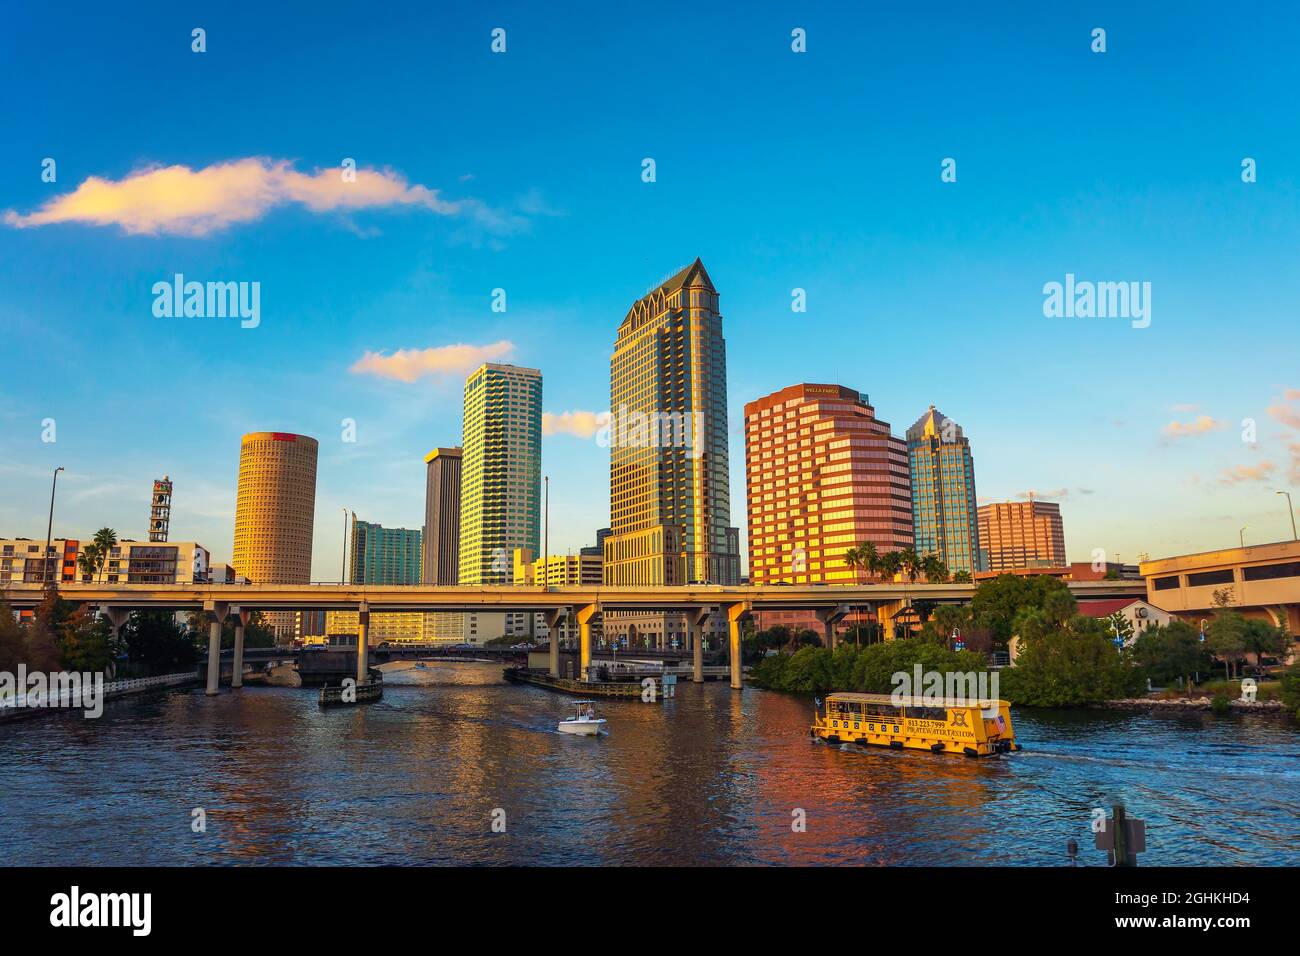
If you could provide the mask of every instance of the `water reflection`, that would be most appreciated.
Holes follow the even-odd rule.
[[[1269,718],[1077,712],[1015,715],[1024,754],[981,760],[884,750],[837,749],[809,740],[810,702],[754,689],[737,695],[724,684],[679,685],[678,696],[659,705],[612,701],[598,704],[611,732],[601,739],[557,734],[571,700],[535,688],[506,685],[491,665],[446,664],[389,673],[382,703],[321,711],[310,691],[251,687],[209,699],[198,690],[110,703],[98,722],[66,714],[0,726],[0,853],[13,864],[375,863],[396,864],[1063,864],[1066,840],[1079,840],[1083,862],[1100,863],[1088,830],[1089,811],[1121,800],[1148,824],[1146,864],[1294,864],[1300,827],[1300,777],[1294,725]],[[207,833],[191,831],[192,810],[206,811]],[[495,810],[505,811],[506,833],[491,831]],[[806,814],[806,833],[791,830],[794,810]]]

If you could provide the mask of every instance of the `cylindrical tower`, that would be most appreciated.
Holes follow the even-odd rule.
[[[241,444],[232,564],[236,572],[256,583],[310,583],[318,444],[315,438],[288,433],[258,432],[244,435]]]

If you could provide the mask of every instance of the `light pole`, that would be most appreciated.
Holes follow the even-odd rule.
[[[47,526],[47,537],[45,551],[42,557],[42,581],[48,584],[53,584],[53,576],[49,570],[49,553],[51,544],[52,526],[52,517],[54,508],[55,492],[57,485],[57,475],[65,469],[62,465],[55,469],[53,475],[49,515]]]
[[[1276,494],[1287,496],[1288,504],[1288,510],[1292,526],[1293,534],[1293,540],[1300,540],[1300,537],[1297,536],[1295,515],[1289,491],[1277,490]]]
[[[1239,531],[1239,536],[1240,546],[1244,549],[1244,531],[1248,529],[1249,526],[1243,526]]]

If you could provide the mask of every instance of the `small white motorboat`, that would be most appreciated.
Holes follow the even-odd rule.
[[[558,725],[558,732],[579,735],[598,735],[605,732],[606,719],[595,717],[594,701],[584,700],[575,702],[575,717],[563,720]]]

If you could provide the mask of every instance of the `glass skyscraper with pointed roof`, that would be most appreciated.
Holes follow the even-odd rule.
[[[906,432],[911,471],[914,545],[918,555],[935,554],[947,565],[950,574],[959,571],[975,572],[985,568],[981,553],[974,469],[970,445],[961,428],[932,405]]]

